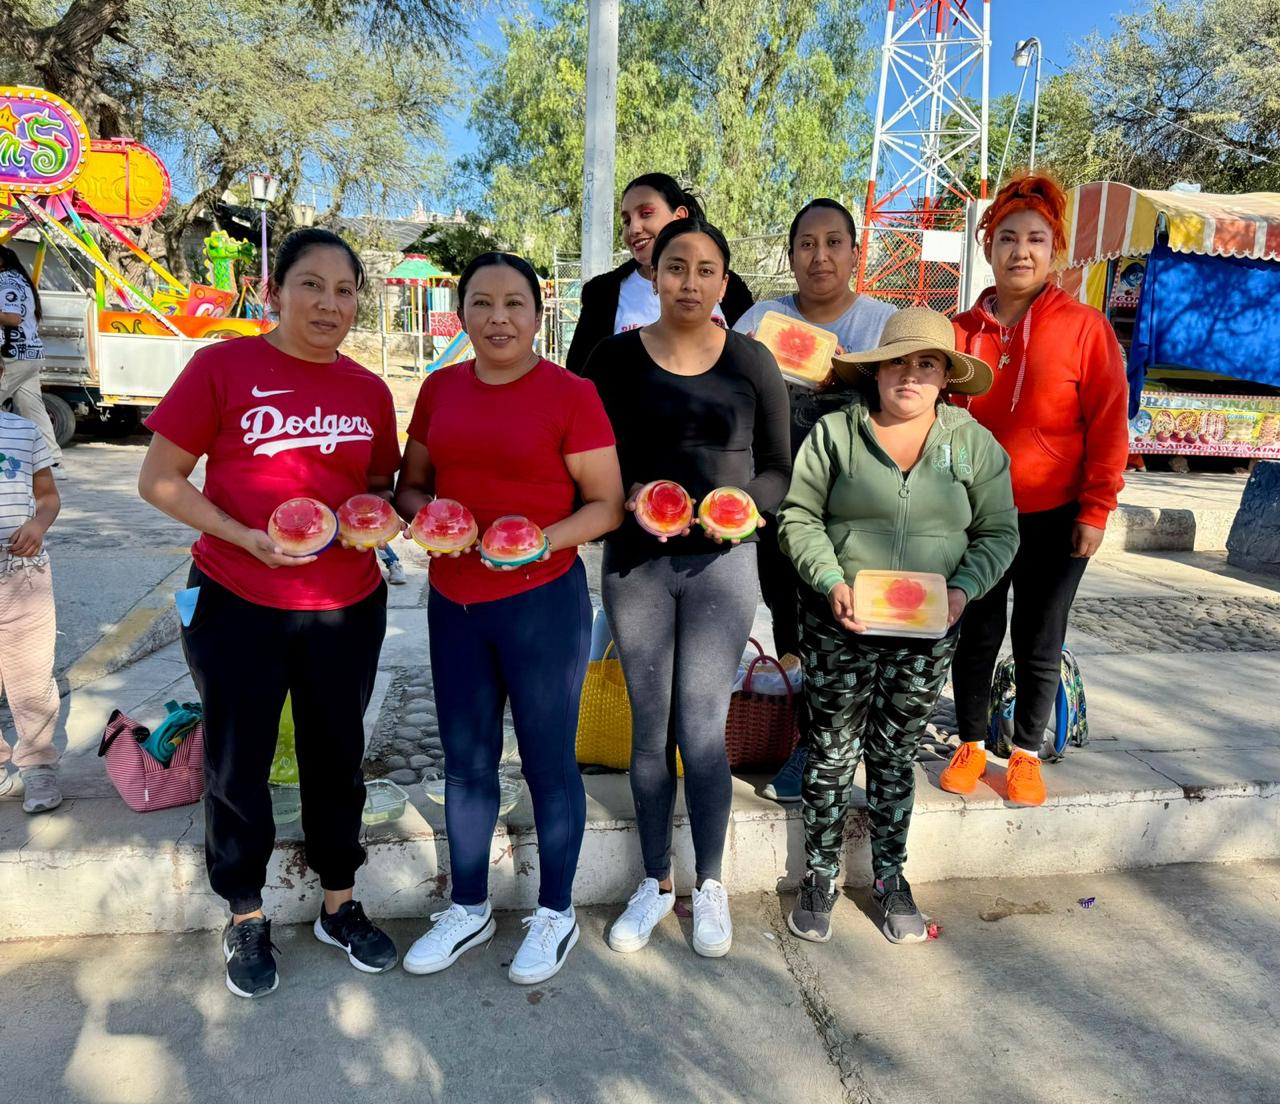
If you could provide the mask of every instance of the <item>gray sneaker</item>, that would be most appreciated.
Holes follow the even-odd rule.
[[[57,782],[56,769],[52,766],[37,766],[19,770],[25,793],[23,805],[24,812],[31,814],[50,811],[62,803],[63,797]]]
[[[796,936],[809,941],[825,943],[831,939],[830,917],[839,895],[835,880],[821,877],[810,870],[805,875],[800,886],[796,902],[787,919],[787,926]]]
[[[909,884],[903,876],[899,874],[886,879],[876,879],[872,898],[882,914],[882,931],[892,943],[917,943],[927,940],[927,919],[919,910],[914,901]]]

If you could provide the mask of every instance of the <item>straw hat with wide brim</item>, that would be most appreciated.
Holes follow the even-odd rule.
[[[953,393],[976,395],[984,394],[992,386],[993,376],[990,368],[982,359],[956,351],[954,331],[950,320],[945,315],[927,308],[915,307],[901,310],[891,316],[885,324],[878,347],[864,352],[844,353],[833,357],[833,367],[838,376],[847,383],[856,384],[860,374],[873,377],[879,364],[911,353],[932,350],[942,353],[948,360],[947,388]]]

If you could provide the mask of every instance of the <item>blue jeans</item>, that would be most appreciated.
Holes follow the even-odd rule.
[[[503,744],[503,711],[510,698],[523,773],[530,791],[539,846],[540,906],[562,911],[569,908],[585,823],[585,794],[575,757],[577,719],[590,642],[591,612],[583,563],[578,559],[567,573],[528,592],[493,601],[463,606],[430,589],[428,603],[430,650],[437,714],[445,752],[446,814],[454,903],[477,906],[487,900],[491,845],[499,804],[499,766]]]

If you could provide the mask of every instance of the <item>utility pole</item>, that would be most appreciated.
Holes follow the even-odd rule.
[[[613,233],[619,0],[589,0],[586,117],[582,218],[582,278],[583,282],[611,268]]]

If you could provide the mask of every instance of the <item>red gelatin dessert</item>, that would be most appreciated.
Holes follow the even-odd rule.
[[[854,582],[854,618],[865,626],[868,635],[893,635],[934,638],[942,637],[947,629],[948,607],[945,577],[938,574],[921,572],[862,570],[857,573]]]
[[[410,531],[415,542],[429,552],[444,554],[460,552],[470,547],[478,539],[478,527],[474,517],[468,509],[457,501],[447,498],[437,498],[419,510],[412,523]]]
[[[693,523],[693,501],[683,487],[672,481],[661,480],[647,483],[636,496],[635,517],[640,526],[654,536],[667,537],[679,535]]]
[[[287,556],[302,557],[317,554],[327,548],[337,536],[338,522],[333,510],[323,503],[311,498],[300,497],[288,500],[276,508],[268,522],[267,533]]]
[[[340,538],[350,546],[360,549],[371,549],[387,543],[401,531],[401,523],[393,507],[383,498],[370,494],[358,494],[347,500],[337,511]]]
[[[742,540],[756,531],[760,516],[752,499],[745,491],[731,487],[722,487],[709,492],[703,499],[698,510],[698,520],[707,534],[722,540]]]
[[[543,555],[547,544],[545,535],[539,527],[523,516],[509,515],[496,519],[486,531],[480,544],[480,556],[488,564],[499,567],[517,567],[536,561]]]

